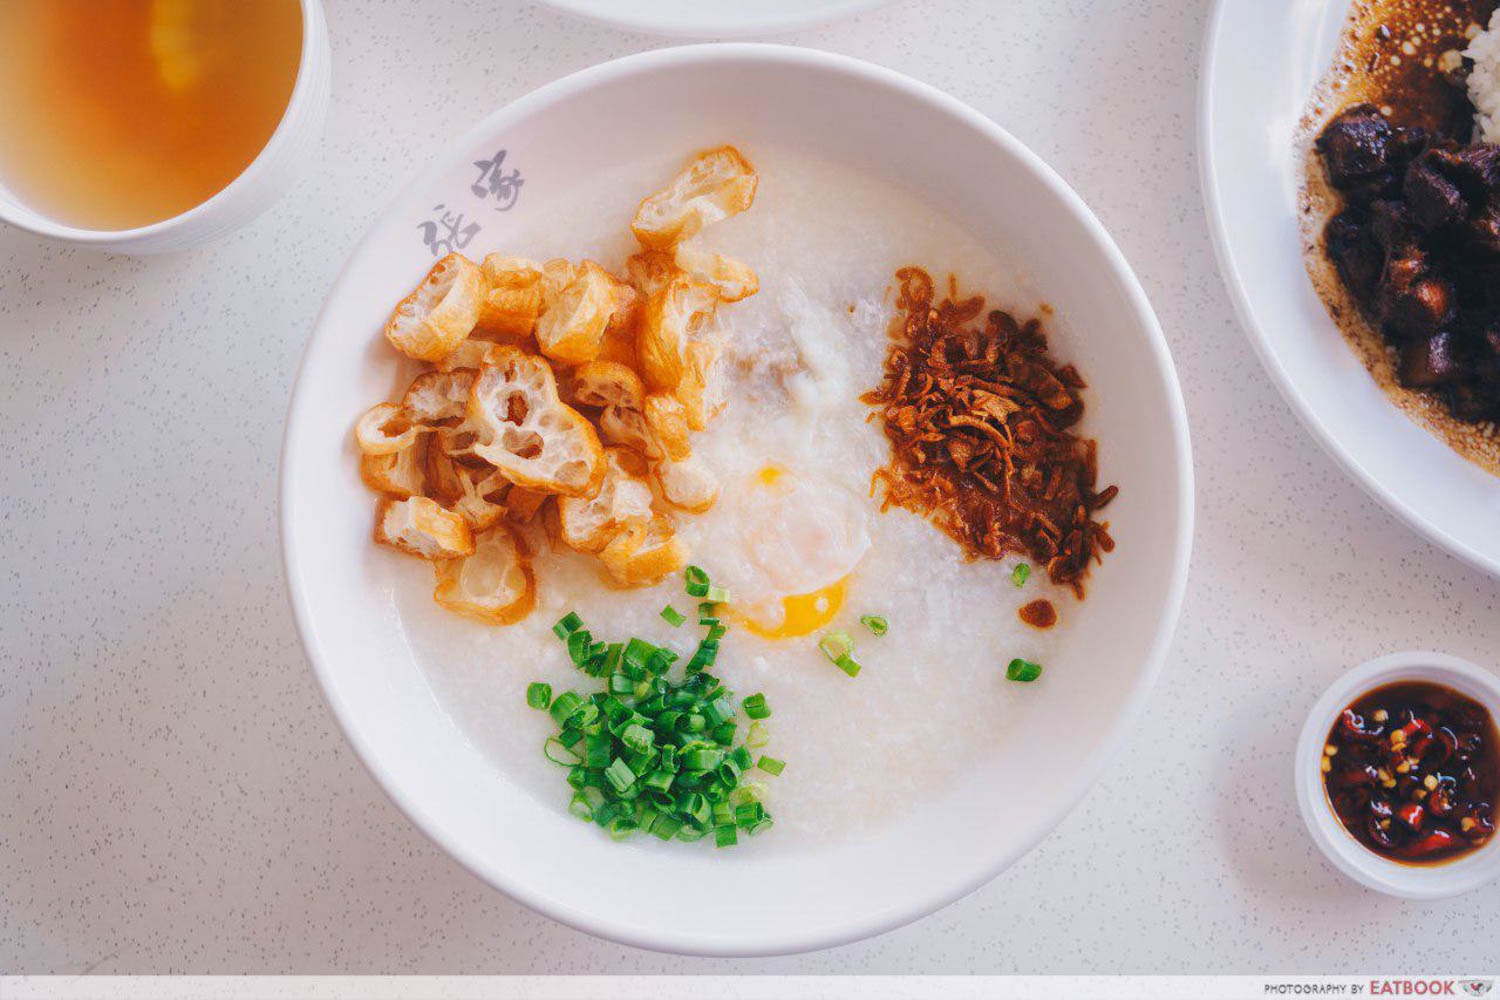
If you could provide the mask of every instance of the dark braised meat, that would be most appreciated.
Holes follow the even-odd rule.
[[[1500,147],[1480,144],[1464,146],[1451,139],[1391,124],[1374,106],[1360,103],[1342,111],[1317,138],[1316,147],[1330,182],[1343,195],[1344,208],[1328,222],[1324,235],[1325,252],[1356,301],[1400,354],[1398,376],[1405,386],[1437,394],[1457,418],[1471,422],[1500,421]]]

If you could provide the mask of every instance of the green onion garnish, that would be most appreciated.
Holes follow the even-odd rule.
[[[1042,668],[1040,664],[1017,658],[1010,661],[1006,671],[1007,679],[1020,682],[1031,682],[1037,679],[1042,673]]]
[[[724,604],[730,602],[730,595],[728,590],[722,587],[716,586],[709,586],[704,595],[709,603],[718,604]]]
[[[839,657],[835,660],[835,664],[850,677],[856,677],[859,673],[861,669],[861,665],[849,655],[846,654]]]
[[[763,720],[772,713],[763,693],[740,699],[710,672],[727,627],[716,612],[719,601],[703,601],[699,607],[700,622],[707,631],[687,662],[678,669],[679,652],[639,638],[613,643],[596,640],[574,612],[553,627],[578,669],[598,684],[591,695],[568,689],[554,696],[550,685],[534,681],[527,689],[528,704],[549,712],[558,732],[544,742],[544,756],[566,769],[569,812],[619,840],[641,831],[661,839],[691,842],[711,836],[720,847],[736,844],[741,830],[749,836],[770,827],[771,817],[764,804],[764,787],[745,778],[753,767],[778,774],[782,762],[751,754],[769,742]],[[688,583],[709,596],[708,576],[700,569],[688,574]],[[660,616],[675,626],[688,618],[667,604]],[[740,713],[751,721],[742,743]],[[713,598],[728,600],[723,589],[713,588]]]
[[[842,657],[852,654],[854,647],[854,640],[845,632],[833,632],[825,635],[821,638],[818,645],[820,650],[831,661],[836,662]]]
[[[1018,588],[1023,587],[1029,579],[1030,571],[1030,566],[1026,563],[1022,562],[1017,564],[1012,573],[1012,583]]]
[[[565,745],[557,737],[549,737],[544,743],[544,754],[549,761],[563,766],[572,767],[582,763],[582,758],[575,752]]]
[[[574,691],[567,691],[557,696],[551,703],[549,711],[554,721],[560,728],[564,728],[569,718],[583,703],[583,698]]]
[[[784,761],[777,759],[762,755],[756,763],[756,767],[774,776],[779,776],[783,771],[786,765]]]
[[[685,570],[685,590],[687,594],[694,597],[703,598],[708,594],[710,586],[708,574],[701,568],[690,564]]]
[[[715,639],[704,639],[699,645],[692,658],[687,665],[686,669],[688,673],[696,673],[712,666],[718,654],[719,642]]]
[[[575,631],[582,627],[582,619],[574,612],[569,612],[553,626],[553,632],[561,639],[565,639]]]
[[[865,615],[860,618],[861,624],[874,635],[878,637],[885,635],[888,629],[888,622],[885,617],[876,615]]]
[[[636,778],[635,774],[623,759],[615,757],[609,766],[604,769],[604,777],[613,787],[616,792],[623,792],[634,784]]]
[[[682,769],[688,771],[708,771],[718,767],[723,758],[722,751],[715,749],[694,749],[689,751],[682,756]]]

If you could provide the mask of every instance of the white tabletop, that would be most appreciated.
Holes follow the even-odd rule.
[[[1500,933],[1499,887],[1438,904],[1396,903],[1352,885],[1316,854],[1294,809],[1289,753],[1310,702],[1344,667],[1392,649],[1432,647],[1494,665],[1500,646],[1500,586],[1419,539],[1355,488],[1306,435],[1262,371],[1233,315],[1210,249],[1196,171],[1195,92],[1207,0],[916,0],[782,40],[868,58],[939,86],[990,115],[1051,162],[1097,211],[1141,276],[1171,341],[1192,421],[1199,487],[1197,547],[1182,625],[1144,724],[1082,803],[1034,853],[972,896],[898,932],[828,952],[768,960],[712,961],[653,954],[599,941],[539,917],[479,882],[416,832],[363,770],[327,711],[291,624],[278,555],[276,476],[286,401],[304,342],[326,290],[361,232],[435,148],[492,109],[564,73],[663,42],[590,25],[518,0],[327,0],[335,64],[333,107],[320,162],[269,214],[220,244],[189,254],[142,260],[55,248],[14,229],[0,234],[0,418],[5,444],[0,549],[0,972],[1273,972],[1478,971],[1493,964]]]

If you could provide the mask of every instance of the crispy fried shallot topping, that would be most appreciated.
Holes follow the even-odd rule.
[[[1096,443],[1072,433],[1085,408],[1080,393],[1086,384],[1072,365],[1058,367],[1051,359],[1039,319],[1021,324],[1002,310],[984,311],[984,297],[961,298],[951,277],[948,297],[936,305],[933,278],[919,267],[898,270],[900,315],[893,326],[883,385],[860,398],[877,409],[892,447],[891,464],[875,472],[872,493],[883,489],[883,509],[896,505],[925,516],[962,546],[969,559],[1020,553],[1043,565],[1054,583],[1070,585],[1081,598],[1090,564],[1115,547],[1106,525],[1092,518],[1117,495],[1114,485],[1096,492]]]

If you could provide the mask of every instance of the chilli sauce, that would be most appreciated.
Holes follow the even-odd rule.
[[[1450,860],[1483,846],[1495,832],[1497,792],[1500,787],[1500,743],[1493,718],[1484,706],[1453,689],[1427,682],[1400,682],[1371,690],[1343,710],[1327,736],[1321,765],[1327,798],[1345,828],[1366,847],[1385,858],[1406,863],[1430,863]]]

